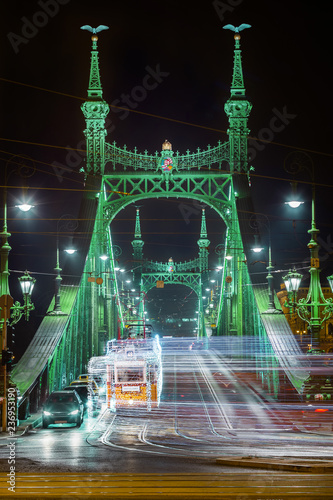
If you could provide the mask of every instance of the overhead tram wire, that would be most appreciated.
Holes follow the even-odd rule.
[[[123,110],[149,117],[155,118],[180,124],[194,127],[212,131],[220,133],[227,135],[227,131],[204,126],[171,118],[153,114],[137,110],[116,106],[111,104],[110,107],[116,109]],[[333,154],[331,153],[322,152],[296,146],[280,143],[273,141],[263,139],[259,139],[256,137],[249,136],[248,138],[252,140],[275,145],[295,150],[304,151],[308,153],[317,154],[325,156],[332,157]],[[64,96],[82,101],[86,101],[86,97],[84,98],[36,86],[15,81],[1,77],[0,76],[0,80],[5,82],[23,86],[28,87],[46,92]],[[0,138],[0,140],[10,140],[6,139]]]
[[[9,141],[19,143],[27,144],[31,145],[61,149],[68,151],[85,152],[86,150],[65,147],[63,146],[56,146],[38,143],[0,138],[0,140]],[[266,175],[258,174],[251,172],[250,175],[253,178],[258,178],[263,179],[280,181],[290,183],[290,179],[282,177],[276,177]],[[325,183],[313,182],[301,180],[296,181],[300,184],[310,185],[314,185],[317,187],[333,188],[333,185]],[[230,171],[218,169],[201,167],[202,170],[207,170],[219,172],[228,174]],[[42,170],[37,170],[41,173],[45,173],[47,175],[52,175],[56,176],[56,173],[49,173]],[[35,162],[44,164],[50,166],[54,166],[48,163],[33,159]],[[56,188],[45,188],[31,187],[31,189],[58,189]],[[81,183],[81,181],[76,181],[71,178],[65,178],[70,181]],[[81,189],[81,190],[73,188],[73,191],[87,191],[87,189]],[[10,154],[14,154],[11,152],[7,152],[1,149],[0,152]],[[245,172],[239,172],[240,175],[249,175]],[[126,194],[130,196],[130,193],[116,192],[122,194]],[[70,173],[81,174],[72,170]],[[63,190],[71,191],[70,187]],[[175,202],[175,200],[170,200],[171,202]],[[4,161],[7,159],[0,158]],[[333,156],[332,154],[327,156]]]

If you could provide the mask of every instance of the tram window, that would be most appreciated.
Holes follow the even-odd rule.
[[[117,369],[117,381],[118,383],[125,382],[143,382],[144,378],[143,367],[122,367]]]
[[[150,379],[151,383],[156,383],[157,381],[157,366],[155,365],[151,365],[149,371],[150,375]]]

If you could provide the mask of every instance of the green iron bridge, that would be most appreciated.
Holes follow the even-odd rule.
[[[248,246],[246,224],[241,215],[252,208],[249,181],[250,168],[248,164],[247,143],[249,131],[247,123],[252,106],[246,97],[243,76],[239,33],[235,33],[233,74],[229,100],[225,103],[225,112],[229,121],[228,140],[202,151],[182,154],[173,151],[170,142],[164,141],[161,152],[154,153],[131,151],[106,141],[105,120],[110,108],[103,98],[98,57],[97,36],[93,34],[88,95],[81,108],[87,124],[85,131],[87,155],[84,170],[86,181],[77,231],[77,245],[85,257],[80,273],[81,278],[65,277],[61,280],[60,297],[54,299],[31,343],[12,372],[12,379],[22,394],[22,403],[29,401],[31,411],[37,409],[48,393],[66,386],[81,373],[85,373],[90,357],[103,354],[105,343],[109,339],[125,335],[127,323],[132,320],[117,277],[117,248],[112,241],[112,222],[120,210],[143,199],[178,198],[194,200],[215,210],[221,220],[220,264],[220,285],[214,296],[214,308],[207,313],[203,304],[203,291],[209,277],[209,242],[203,208],[197,255],[187,262],[152,262],[144,259],[139,210],[136,210],[136,220],[132,242],[134,267],[133,280],[142,297],[159,283],[187,286],[197,295],[199,304],[198,323],[198,337],[212,335],[229,337],[240,342],[247,336],[254,337],[256,347],[246,352],[258,366],[258,375],[269,392],[277,395],[279,390],[279,371],[273,368],[281,367],[298,392],[302,392],[302,384],[309,375],[306,365],[294,365],[290,355],[302,354],[275,297],[269,304],[268,287],[250,279],[245,254]],[[137,315],[144,317],[144,300],[139,301]],[[106,253],[109,258],[103,261],[97,257]],[[87,235],[83,242],[82,234]]]

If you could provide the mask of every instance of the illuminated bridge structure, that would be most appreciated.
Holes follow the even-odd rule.
[[[209,335],[230,337],[231,344],[240,346],[236,356],[248,356],[256,363],[258,376],[270,393],[277,394],[279,390],[278,368],[282,367],[286,375],[300,394],[305,379],[309,376],[306,363],[299,361],[297,355],[302,353],[274,296],[277,311],[265,313],[268,306],[268,289],[266,284],[257,283],[249,276],[246,253],[249,249],[248,222],[244,217],[245,212],[253,212],[249,182],[250,172],[247,150],[248,129],[247,122],[252,106],[246,97],[243,78],[240,43],[240,35],[235,33],[233,74],[230,96],[224,108],[229,121],[228,140],[202,151],[181,153],[172,151],[172,146],[167,140],[163,143],[161,152],[154,153],[131,151],[106,141],[105,120],[110,108],[103,98],[98,57],[97,36],[93,34],[88,97],[81,107],[87,124],[85,131],[87,154],[84,172],[86,178],[84,195],[74,242],[83,257],[78,278],[65,277],[74,273],[64,271],[61,287],[61,310],[55,310],[53,302],[28,348],[12,372],[12,379],[22,394],[22,407],[28,400],[32,411],[39,406],[48,392],[64,387],[86,370],[89,358],[103,354],[106,341],[115,337],[122,338],[126,335],[126,322],[130,320],[118,281],[117,260],[118,248],[112,244],[112,222],[119,212],[130,204],[134,205],[144,199],[175,198],[186,198],[210,207],[220,216],[221,243],[218,248],[221,265],[219,287],[211,298],[212,304],[207,313],[203,305],[203,291],[209,276],[209,243],[203,209],[200,236],[198,240],[198,255],[188,262],[152,262],[144,259],[139,214],[137,210],[133,243],[133,259],[137,264],[133,269],[133,278],[142,296],[158,283],[186,285],[196,293],[199,302],[198,329],[200,338]],[[138,315],[144,317],[144,301],[140,300]],[[103,261],[98,257],[105,253],[109,258]],[[248,337],[255,339],[254,343],[246,344]]]

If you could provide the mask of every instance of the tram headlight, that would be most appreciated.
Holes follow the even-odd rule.
[[[130,404],[128,405],[132,405],[133,403],[133,399],[129,399],[128,403]]]

